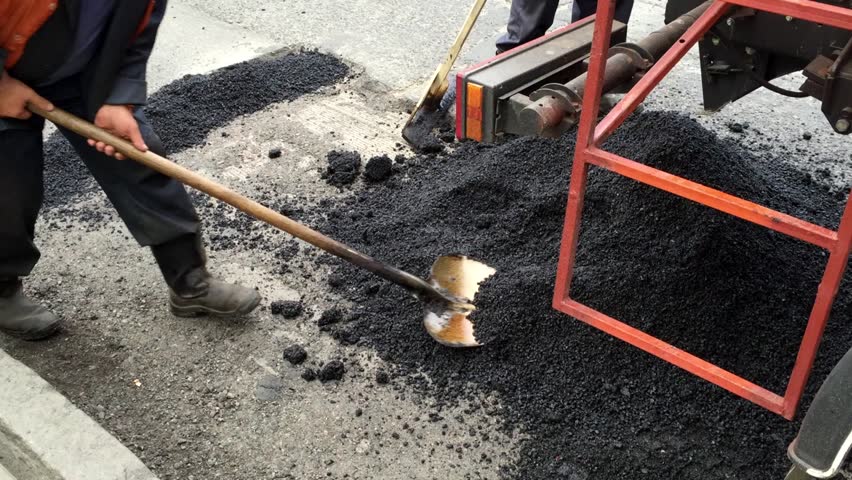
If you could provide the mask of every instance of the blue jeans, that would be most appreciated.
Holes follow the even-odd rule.
[[[507,27],[507,33],[500,37],[497,43],[497,51],[502,52],[514,48],[544,35],[554,22],[556,12],[559,4],[559,0],[513,0],[511,5],[510,16]],[[572,14],[572,23],[595,14],[597,6],[597,0],[574,0]],[[629,19],[633,6],[634,0],[617,0],[616,5],[615,19],[626,24]]]

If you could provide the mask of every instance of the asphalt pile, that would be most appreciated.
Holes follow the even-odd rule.
[[[475,399],[475,408],[500,417],[506,430],[526,433],[519,462],[502,473],[510,479],[734,478],[781,479],[788,465],[785,450],[797,426],[550,308],[575,139],[569,136],[557,140],[518,138],[497,146],[463,143],[446,156],[420,155],[405,160],[406,172],[357,192],[317,222],[321,230],[399,267],[425,276],[439,254],[464,253],[494,266],[499,272],[482,286],[473,317],[483,348],[456,351],[436,345],[420,325],[422,305],[402,290],[334,259],[339,290],[362,308],[346,328],[393,366],[399,381],[436,397],[439,405],[456,404],[460,398]],[[816,248],[594,167],[590,174],[572,297],[770,388],[783,392],[827,256]],[[605,145],[610,151],[835,229],[845,198],[809,175],[789,167],[766,152],[755,156],[733,141],[720,139],[687,116],[651,111],[633,118]],[[850,310],[849,285],[843,285],[804,407],[820,382],[852,342],[852,330],[842,327]],[[478,401],[488,393],[496,394],[496,403]]]

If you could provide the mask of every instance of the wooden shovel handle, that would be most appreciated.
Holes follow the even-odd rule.
[[[58,108],[49,112],[29,103],[28,109],[57,125],[72,131],[86,138],[95,140],[112,146],[124,156],[220,200],[257,219],[292,235],[300,239],[415,292],[429,295],[434,298],[446,299],[444,295],[423,279],[380,262],[252,200],[216,182],[179,165],[150,151],[142,152],[129,142],[110,133],[84,120]]]
[[[486,0],[476,0],[469,13],[462,27],[454,41],[444,61],[437,69],[434,83],[430,85],[428,94],[432,95],[442,95],[441,90],[445,90],[444,84],[449,73],[456,61],[462,48],[470,34],[486,3]]]
[[[486,3],[486,0],[475,0],[475,1],[461,29],[457,35],[449,51],[441,64],[439,64],[427,84],[426,89],[419,99],[403,128],[404,132],[412,124],[417,114],[424,105],[428,104],[435,107],[441,100],[448,87],[447,78],[460,53],[463,46],[472,30]]]

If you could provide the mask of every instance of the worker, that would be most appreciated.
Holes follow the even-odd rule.
[[[507,33],[500,37],[497,43],[497,52],[501,53],[538,38],[544,35],[554,22],[559,0],[513,0],[511,5],[509,22],[507,28]],[[597,0],[574,0],[572,11],[572,23],[595,14],[597,9]],[[627,25],[633,6],[633,0],[616,0],[615,19]]]
[[[31,115],[26,108],[28,102],[47,110],[60,107],[132,142],[139,149],[164,154],[164,147],[143,114],[142,107],[146,101],[146,66],[167,4],[166,0],[0,0],[0,141],[0,332],[30,340],[45,339],[60,330],[61,319],[23,294],[21,278],[28,276],[41,255],[34,243],[34,230],[43,197],[43,119]],[[150,247],[168,287],[170,310],[177,316],[208,314],[222,316],[249,314],[260,303],[260,295],[253,289],[226,283],[212,276],[207,269],[198,216],[183,185],[138,163],[123,159],[112,146],[84,138],[65,129],[59,128],[106,194],[139,244]]]

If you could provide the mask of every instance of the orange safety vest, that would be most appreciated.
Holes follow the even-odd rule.
[[[56,10],[60,0],[0,0],[0,47],[9,53],[4,66],[5,69],[11,69],[21,57],[29,40],[45,23]],[[137,35],[141,33],[148,24],[155,4],[155,0],[149,0],[149,4],[137,31]]]

